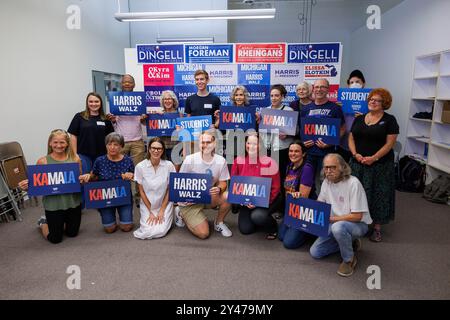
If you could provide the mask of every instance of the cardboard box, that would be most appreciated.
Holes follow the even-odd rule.
[[[445,101],[443,105],[441,120],[443,123],[447,123],[450,124],[450,101]]]

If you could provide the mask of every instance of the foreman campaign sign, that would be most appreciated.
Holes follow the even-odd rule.
[[[320,139],[326,144],[333,145],[340,145],[340,126],[341,120],[334,118],[325,118],[305,117],[301,119],[301,137],[302,141],[306,141],[311,140],[316,141]]]
[[[355,112],[364,113],[368,113],[368,103],[367,98],[369,94],[372,89],[364,88],[339,88],[338,93],[338,101],[342,101],[342,108],[344,114],[354,114]]]
[[[64,163],[60,164],[34,165],[28,165],[27,173],[29,182],[28,185],[28,195],[31,196],[55,195],[60,194],[80,192],[81,188],[79,180],[80,171],[80,167],[78,163]]]
[[[284,219],[285,224],[299,230],[321,237],[327,237],[329,233],[329,222],[331,210],[331,205],[326,203],[316,201],[304,198],[300,198],[294,199],[291,194],[286,194],[286,203]]]
[[[120,179],[116,180],[110,180],[106,181],[90,182],[84,185],[84,192],[85,206],[87,209],[96,208],[103,208],[127,205],[131,205],[131,186],[130,181]]]
[[[117,92],[111,91],[108,93],[109,97],[109,105],[110,113],[116,115],[139,115],[146,114],[146,92]]]
[[[232,176],[230,181],[230,185],[228,195],[228,202],[235,204],[246,205],[250,204],[259,207],[263,207],[268,208],[271,191],[271,178],[258,177],[244,176]]]
[[[210,190],[212,186],[212,176],[208,174],[186,173],[170,173],[169,182],[169,200],[175,202],[187,202],[194,203],[211,204],[211,199]]]
[[[279,110],[275,109],[267,108],[261,108],[261,118],[259,126],[259,130],[273,130],[278,129],[280,133],[294,136],[296,133],[298,117],[298,112],[294,111]]]

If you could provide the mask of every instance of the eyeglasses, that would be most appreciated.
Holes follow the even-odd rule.
[[[330,170],[333,171],[337,169],[337,166],[324,166],[323,169],[324,167],[324,171]]]
[[[381,103],[384,101],[381,99],[377,99],[371,98],[367,101],[370,102],[377,103]]]
[[[328,86],[314,86],[314,89],[327,89],[330,87]]]
[[[154,147],[150,147],[151,151],[155,151],[159,152],[163,150],[163,148]]]

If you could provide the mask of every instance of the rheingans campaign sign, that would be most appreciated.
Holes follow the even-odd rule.
[[[111,91],[108,93],[109,97],[109,105],[110,113],[116,115],[139,115],[146,114],[146,92],[117,92]]]
[[[326,144],[333,145],[340,145],[340,126],[341,120],[336,118],[323,118],[309,117],[301,118],[301,124],[300,128],[301,132],[301,137],[302,141],[306,141],[311,140],[316,141],[320,139]]]
[[[212,186],[212,176],[208,174],[186,173],[170,173],[169,182],[169,201],[176,202],[187,202],[194,203],[211,204],[211,196],[209,192]]]
[[[242,176],[232,176],[230,181],[230,185],[228,195],[228,202],[234,204],[247,205],[251,204],[257,207],[269,208],[269,203],[271,191],[271,178],[258,177]]]
[[[80,168],[78,163],[63,163],[61,164],[33,165],[29,165],[27,172],[29,182],[28,185],[28,196],[37,196],[52,195],[81,192],[81,188],[79,180]]]
[[[245,131],[250,128],[255,129],[256,119],[255,112],[255,108],[241,107],[222,106],[220,109],[219,117],[219,129],[223,130],[232,129],[241,129]]]
[[[185,59],[186,63],[233,63],[233,44],[185,44]]]
[[[84,185],[84,192],[85,206],[87,209],[96,208],[103,208],[127,205],[131,205],[131,186],[130,181],[120,179],[116,180],[111,180],[94,182],[90,182]]]
[[[295,136],[296,132],[298,117],[298,112],[294,111],[278,110],[270,108],[261,108],[261,117],[259,125],[259,130],[266,130],[268,131],[278,129],[280,133]]]
[[[177,111],[176,113],[167,113],[161,114],[153,113],[148,115],[147,124],[147,137],[164,136],[172,136],[172,132],[176,129],[177,119],[180,115]]]
[[[299,230],[321,237],[327,237],[329,233],[329,222],[331,210],[331,205],[326,203],[304,198],[300,198],[294,199],[291,194],[287,194],[286,199],[286,203],[284,219],[285,224]]]
[[[184,63],[183,50],[184,50],[183,45],[165,45],[157,44],[155,45],[136,45],[137,55],[138,59],[138,63]]]
[[[177,124],[180,128],[179,135],[179,140],[184,142],[189,141],[193,141],[197,140],[203,130],[204,131],[210,129],[211,125],[213,125],[212,118],[209,114],[208,116],[197,116],[178,118],[176,120]]]
[[[367,98],[369,94],[372,89],[364,88],[339,88],[338,93],[338,101],[342,101],[343,114],[355,114],[355,112],[364,113],[368,113],[368,103]]]

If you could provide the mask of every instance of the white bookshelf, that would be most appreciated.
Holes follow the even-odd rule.
[[[450,50],[427,55],[416,57],[415,61],[407,132],[407,139],[405,149],[405,154],[413,155],[417,158],[425,162],[427,166],[427,184],[442,173],[450,174],[450,124],[442,122],[442,115],[444,103],[450,100]],[[420,112],[433,112],[432,119],[428,119],[414,118],[414,115]]]

